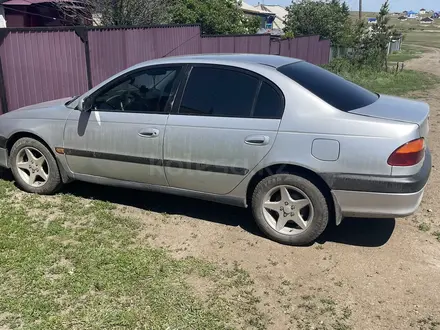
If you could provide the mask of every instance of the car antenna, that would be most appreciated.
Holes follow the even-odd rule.
[[[196,37],[200,36],[200,32],[198,33],[189,39],[180,44],[167,53],[160,58],[163,58],[167,56],[174,51],[185,44],[186,43],[190,41]]]

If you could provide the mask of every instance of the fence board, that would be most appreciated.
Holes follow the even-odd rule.
[[[87,90],[89,77],[94,86],[113,75],[135,64],[160,57],[202,53],[242,53],[273,54],[304,59],[316,64],[328,64],[330,52],[330,42],[326,40],[320,41],[318,36],[281,40],[271,40],[270,35],[210,36],[200,36],[200,26],[169,26],[110,28],[82,28],[86,34],[81,36],[89,42],[84,44],[73,28],[15,29],[4,29],[7,33],[5,39],[0,44],[0,58],[2,63],[6,100],[10,111],[24,106],[63,97],[81,94]],[[90,57],[90,77],[87,73],[86,57]],[[0,102],[0,114],[4,110]],[[86,56],[87,44],[88,52]]]
[[[59,31],[55,32],[45,31],[38,32],[32,31],[25,31],[21,32],[9,32],[0,47],[0,52],[5,82],[6,94],[9,110],[14,110],[20,107],[50,100],[84,93],[87,89],[87,82],[84,45],[74,31]]]
[[[190,26],[188,27],[146,28],[114,29],[94,29],[89,32],[89,42],[92,73],[92,83],[94,86],[113,75],[135,64],[149,60],[166,56],[171,56],[200,53],[200,31],[198,26]]]
[[[290,40],[286,40],[281,40],[280,43],[280,54],[281,56],[285,56],[289,57],[290,55]]]
[[[309,37],[300,37],[302,38],[297,38],[296,40],[298,44],[297,49],[297,53],[296,57],[303,60],[307,60],[308,59],[309,45]]]
[[[286,56],[295,57],[293,58],[298,58],[298,39],[294,38],[296,39],[293,39],[289,40],[289,54]]]
[[[269,53],[272,55],[280,55],[280,41],[278,40],[271,40],[270,45],[270,49]]]

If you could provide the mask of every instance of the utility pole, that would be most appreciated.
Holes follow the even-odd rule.
[[[359,20],[362,20],[362,0],[359,0]]]

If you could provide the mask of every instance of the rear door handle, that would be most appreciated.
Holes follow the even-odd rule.
[[[266,145],[269,143],[270,139],[268,136],[260,135],[252,135],[254,136],[250,136],[246,137],[245,142],[246,144],[251,145]]]
[[[148,129],[143,129],[140,131],[139,131],[138,135],[142,137],[151,138],[158,137],[159,135],[159,130],[154,128],[150,128]]]

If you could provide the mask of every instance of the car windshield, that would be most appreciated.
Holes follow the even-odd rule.
[[[367,106],[377,101],[380,96],[366,89],[348,81],[343,78],[324,69],[307,62],[302,61],[279,67],[278,71],[284,74],[326,102],[336,108],[343,111],[348,111]]]

